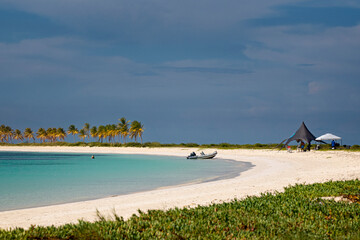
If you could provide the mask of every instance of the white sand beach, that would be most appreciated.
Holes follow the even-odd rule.
[[[0,212],[0,228],[6,229],[18,227],[28,228],[32,225],[39,225],[46,226],[53,225],[57,226],[69,223],[75,223],[80,219],[91,221],[97,220],[96,209],[105,216],[110,218],[114,211],[125,219],[136,213],[138,209],[145,211],[149,209],[160,209],[165,210],[170,208],[203,205],[231,200],[235,198],[241,199],[247,196],[254,195],[270,191],[282,191],[284,187],[298,183],[307,183],[324,182],[330,180],[341,180],[360,179],[360,152],[332,151],[323,152],[319,151],[289,153],[285,151],[269,150],[227,150],[217,149],[219,158],[250,162],[255,166],[234,178],[183,186],[177,186],[156,190],[87,201],[42,207],[27,209]],[[116,153],[185,156],[198,148],[117,148],[87,147],[7,147],[0,147],[0,151],[70,152],[103,153]],[[211,152],[215,149],[206,149],[205,152]]]

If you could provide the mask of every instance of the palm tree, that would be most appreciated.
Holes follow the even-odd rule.
[[[114,143],[115,138],[117,134],[117,128],[115,124],[109,124],[107,125],[106,126],[106,134],[108,138],[109,144],[112,140]]]
[[[143,140],[142,137],[144,130],[144,125],[140,122],[136,123],[138,124],[137,133],[138,131],[138,136],[139,136],[141,140],[141,144],[143,144]]]
[[[85,132],[85,133],[89,139],[90,137],[90,124],[89,123],[85,123],[83,128]]]
[[[141,144],[143,143],[142,136],[144,130],[144,126],[140,123],[142,122],[134,121],[131,123],[130,132],[130,139],[135,138],[135,143],[137,140],[138,135],[141,139]]]
[[[129,124],[130,120],[127,121],[126,118],[122,117],[123,118],[119,119],[120,123],[119,122],[118,126],[120,130],[120,134],[123,139],[124,139],[124,143],[126,143],[126,138],[129,134]]]
[[[97,138],[102,143],[104,140],[109,143],[122,142],[120,138],[124,139],[123,143],[126,143],[126,138],[129,137],[137,142],[137,140],[140,136],[141,143],[143,143],[142,135],[144,131],[144,127],[141,122],[135,121],[131,122],[124,117],[120,119],[117,120],[121,121],[117,124],[108,124],[104,126],[102,124],[98,127],[94,126],[91,129],[89,123],[85,123],[83,127],[80,131],[74,125],[70,125],[66,131],[62,128],[49,128],[46,130],[43,128],[39,128],[35,134],[31,128],[26,128],[23,133],[17,128],[14,132],[11,127],[4,125],[4,124],[0,126],[0,142],[12,142],[12,139],[19,141],[27,140],[28,143],[33,139],[35,143],[37,137],[40,141],[42,143],[49,141],[53,143],[59,141],[64,141],[67,135],[73,135],[75,141],[76,140],[75,135],[78,134],[81,139],[85,142],[87,136],[89,139],[93,138]]]
[[[121,143],[121,127],[120,129],[119,125],[115,125],[115,127],[116,131],[115,129],[116,134],[115,134],[118,138],[119,141],[117,142]]]
[[[47,139],[47,134],[45,130],[46,129],[40,128],[39,128],[36,134],[38,135],[36,137],[40,139],[42,141],[40,142],[45,142],[46,137]]]
[[[58,128],[57,130],[57,134],[56,134],[60,141],[61,139],[63,142],[67,134],[66,133],[63,128]]]
[[[100,140],[102,144],[103,140],[106,136],[106,128],[102,125],[101,124],[98,128],[97,133],[97,135],[99,139],[99,142]]]
[[[104,139],[108,139],[109,144],[112,136],[112,134],[111,125],[109,124],[107,124],[104,129],[104,131],[103,135]]]
[[[5,130],[6,126],[5,125],[1,125],[0,128],[0,141],[3,142],[4,142],[5,138]]]
[[[70,125],[67,132],[68,134],[72,134],[74,137],[74,144],[75,142],[75,135],[79,133],[78,129],[74,126],[76,125]]]
[[[98,135],[97,128],[98,127],[94,126],[90,129],[90,133],[91,137],[96,138]]]
[[[16,140],[21,140],[23,143],[24,138],[20,130],[18,129],[16,129],[13,134],[13,139]]]
[[[83,141],[84,143],[84,141],[87,136],[87,135],[84,129],[81,129],[79,132],[79,139],[80,137]]]
[[[119,129],[118,129],[116,124],[112,124],[111,126],[111,130],[112,138],[114,143],[116,142],[116,138],[119,134],[120,133]]]
[[[57,138],[57,129],[55,128],[48,128],[46,131],[46,138],[51,142],[56,142]]]
[[[35,143],[35,139],[33,131],[32,132],[31,128],[26,128],[24,132],[24,137],[28,139],[29,143],[31,138],[32,139],[33,139]]]
[[[8,142],[12,142],[12,138],[14,134],[14,133],[11,127],[10,126],[6,126],[3,131],[5,141]]]
[[[49,128],[47,131],[51,132],[48,134],[48,136],[51,142],[57,142],[58,134],[58,132],[56,128]]]

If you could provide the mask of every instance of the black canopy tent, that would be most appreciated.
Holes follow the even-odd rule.
[[[304,122],[303,121],[299,129],[289,138],[282,141],[279,145],[283,144],[285,141],[285,144],[280,148],[282,148],[292,141],[295,140],[299,140],[309,144],[309,147],[307,148],[310,148],[310,144],[312,140],[316,141],[316,137],[309,131]]]

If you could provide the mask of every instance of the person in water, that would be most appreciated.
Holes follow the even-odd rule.
[[[94,155],[93,154],[91,158],[94,159],[95,159]]]

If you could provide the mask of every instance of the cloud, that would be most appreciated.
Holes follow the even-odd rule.
[[[68,33],[68,28],[60,25],[50,19],[46,17],[37,15],[32,13],[23,12],[23,11],[1,9],[0,7],[0,27],[2,30],[0,33],[0,41],[5,42],[13,42],[19,41],[23,39],[30,38],[43,38],[63,35]]]
[[[347,7],[360,8],[360,3],[356,0],[344,0],[340,1],[336,0],[309,0],[301,3],[300,6],[315,7]]]
[[[297,64],[297,66],[304,67],[310,67],[315,66],[315,64],[305,63],[307,64],[304,63],[302,64]]]
[[[315,25],[321,25],[327,27],[348,27],[355,26],[360,23],[360,8],[349,7],[333,6],[320,7],[308,6],[298,6],[285,6],[275,7],[275,14],[272,16],[250,20],[249,23],[259,26],[275,26],[304,25],[308,24]]]
[[[247,70],[241,69],[221,68],[213,68],[195,67],[161,67],[157,69],[178,72],[205,72],[210,73],[229,74],[245,74],[250,73],[252,72]]]
[[[352,96],[356,95],[360,88],[360,83],[358,79],[360,75],[360,70],[357,66],[360,62],[360,55],[356,53],[360,51],[360,44],[357,40],[360,36],[360,25],[352,27],[335,27],[320,31],[311,31],[311,34],[305,34],[296,32],[298,26],[266,27],[261,27],[254,29],[249,34],[255,43],[249,43],[244,53],[246,57],[254,62],[254,71],[251,75],[261,83],[262,87],[267,87],[281,96],[287,104],[280,104],[285,110],[297,109],[298,113],[314,112],[315,113],[322,111],[330,112],[347,110],[348,111],[353,111],[354,115],[359,114],[358,106],[360,106],[360,102]],[[267,78],[273,85],[273,87],[263,84]],[[336,95],[336,101],[330,106],[328,103],[329,99],[333,99]],[[269,101],[278,104],[276,98],[269,98]],[[302,101],[302,108],[298,108],[299,103],[295,101]],[[281,92],[274,90],[275,86],[282,90]],[[312,26],[306,26],[309,30]]]
[[[321,89],[322,91],[322,86],[317,82],[310,82],[308,85],[308,90],[309,94],[317,94]]]
[[[16,41],[0,40],[0,101],[8,104],[0,108],[0,115],[8,122],[17,121],[25,126],[29,121],[35,124],[50,122],[60,123],[72,120],[83,123],[86,119],[103,124],[123,116],[143,121],[153,140],[176,141],[187,139],[206,142],[219,141],[241,142],[256,141],[272,141],[277,134],[293,124],[297,127],[301,120],[324,123],[323,116],[331,117],[332,125],[342,116],[347,116],[351,128],[359,117],[360,64],[360,26],[356,24],[357,16],[349,16],[350,22],[327,22],[334,6],[341,6],[340,12],[351,13],[358,11],[347,9],[357,1],[333,1],[327,5],[325,1],[294,1],[276,0],[242,1],[228,0],[224,2],[199,0],[175,2],[159,0],[134,2],[109,0],[104,2],[79,0],[73,1],[36,0],[29,2],[17,0],[5,0],[0,3],[0,9],[18,14],[29,20],[30,27],[43,22],[44,35],[39,29],[32,34],[27,34],[25,21],[19,20],[21,26],[5,30],[3,36],[19,31]],[[250,19],[268,20],[271,24],[261,21],[256,24],[248,24]],[[312,14],[310,20],[301,18],[301,11]],[[326,18],[322,19],[313,15],[323,10]],[[339,96],[330,107],[329,98]],[[190,133],[195,127],[198,131],[197,137]],[[211,117],[203,118],[210,113]]]
[[[214,0],[208,1],[203,0],[194,2],[189,0],[178,2],[174,2],[159,0],[149,2],[144,0],[135,2],[108,0],[106,3],[93,0],[85,1],[73,1],[65,0],[61,1],[47,0],[35,0],[30,3],[18,0],[4,0],[0,6],[14,9],[49,19],[68,28],[73,29],[72,34],[77,34],[81,36],[90,36],[94,39],[116,39],[123,42],[143,43],[147,42],[158,43],[163,43],[169,41],[182,41],[200,38],[202,40],[207,36],[218,37],[222,34],[226,34],[231,29],[235,27],[241,27],[240,23],[244,20],[261,16],[268,14],[274,11],[270,7],[289,2],[285,0],[275,0],[270,2],[265,0],[251,1],[253,2],[230,0],[220,3]]]
[[[360,49],[360,44],[357,40],[360,36],[360,25],[352,27],[338,27],[315,33],[310,35],[304,34],[298,34],[287,31],[294,27],[276,27],[260,28],[252,33],[253,38],[262,44],[252,45],[250,43],[245,51],[246,56],[252,59],[280,63],[289,66],[293,66],[309,62],[314,65],[311,69],[324,71],[324,69],[333,72],[359,73],[358,68],[355,67],[360,60],[359,54],[354,54],[354,50]],[[262,38],[265,34],[268,38]]]

